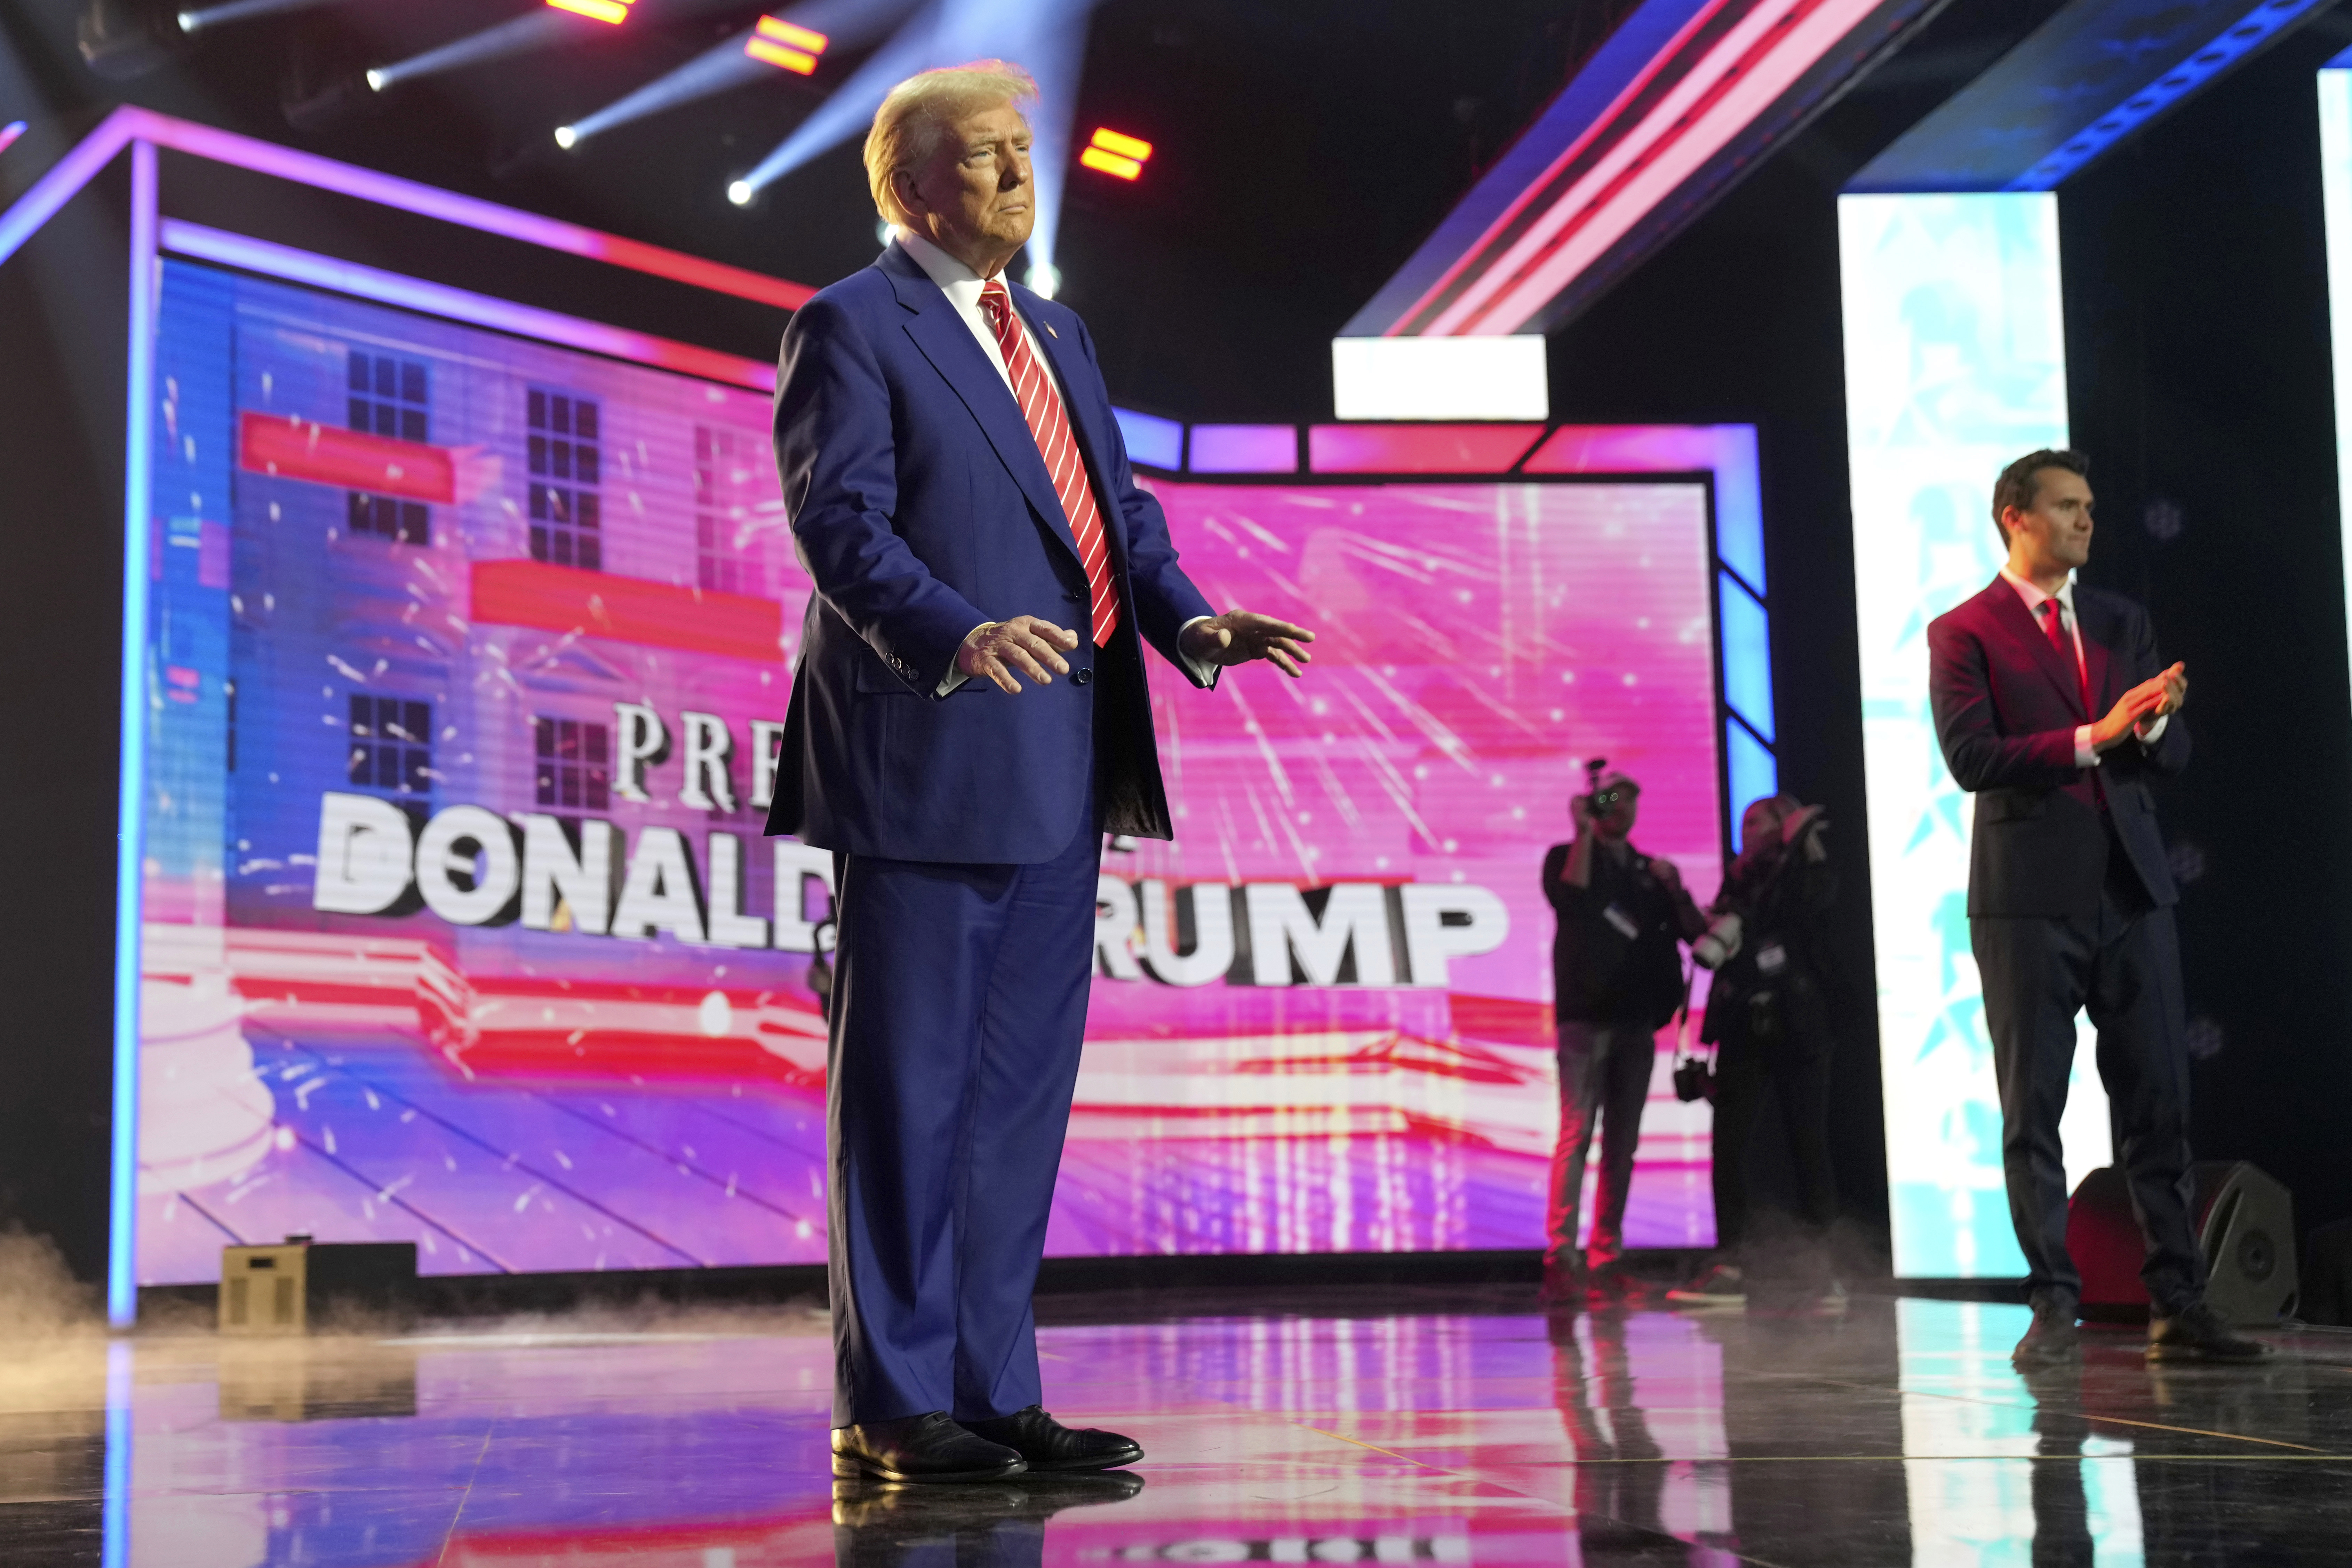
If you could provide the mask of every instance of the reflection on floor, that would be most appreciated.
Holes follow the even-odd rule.
[[[1043,1331],[1052,1407],[1065,1419],[1130,1432],[1150,1453],[1134,1472],[914,1491],[833,1486],[824,1466],[830,1339],[815,1313],[672,1319],[655,1325],[450,1325],[397,1338],[229,1343],[194,1333],[0,1347],[0,1562],[166,1568],[675,1565],[1278,1562],[1545,1563],[2136,1564],[2352,1562],[2352,1335],[2281,1334],[2279,1361],[2259,1369],[2147,1368],[2129,1337],[2100,1336],[2079,1370],[2021,1379],[2006,1363],[2022,1308],[1861,1299],[1842,1318],[1632,1311],[1546,1318],[1514,1289],[1437,1293],[1384,1288],[1276,1305],[1261,1298],[1160,1300],[1164,1321],[1066,1321]]]

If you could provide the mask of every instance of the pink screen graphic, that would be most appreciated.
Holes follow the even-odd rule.
[[[824,1258],[824,1026],[807,974],[828,899],[829,856],[759,834],[772,749],[807,597],[766,455],[765,399],[730,388],[176,261],[165,267],[155,489],[190,504],[155,525],[137,1268],[143,1283],[211,1279],[226,1241],[414,1239],[428,1273],[812,1263]],[[1106,850],[1088,1036],[1047,1249],[1056,1255],[1538,1247],[1554,1104],[1549,911],[1537,876],[1589,757],[1604,754],[1645,784],[1639,841],[1708,897],[1721,860],[1706,489],[1696,482],[1583,478],[1576,482],[1152,483],[1191,574],[1210,596],[1314,624],[1318,661],[1302,682],[1245,668],[1204,694],[1161,668],[1152,699],[1179,837]],[[1660,1060],[1636,1167],[1630,1244],[1685,1247],[1710,1240],[1706,1115],[1674,1100]]]

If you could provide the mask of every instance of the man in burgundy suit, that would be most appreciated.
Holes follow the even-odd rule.
[[[2143,1274],[2151,1301],[2148,1360],[2253,1361],[2268,1348],[2232,1334],[2205,1303],[2206,1271],[2190,1217],[2188,1076],[2172,881],[2147,781],[2178,773],[2188,760],[2185,665],[2162,665],[2148,614],[2129,599],[2073,582],[2089,554],[2094,500],[2080,453],[2042,449],[2011,463],[1995,484],[1992,511],[2010,557],[1993,584],[1930,625],[1931,701],[1943,753],[1958,784],[1977,795],[1968,910],[2003,1110],[2003,1164],[2013,1226],[2027,1260],[2034,1321],[2012,1356],[2023,1367],[2079,1354],[2075,1326],[2081,1279],[2064,1245],[2068,1196],[2059,1131],[2075,1046],[2074,1016],[2085,1008],[2097,1032],[2097,1064],[2114,1109],[2117,1150],[2147,1250]]]

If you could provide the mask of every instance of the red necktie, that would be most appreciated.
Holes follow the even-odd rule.
[[[1107,535],[1083,458],[1076,448],[1069,422],[1049,375],[1033,354],[1003,279],[992,279],[983,287],[979,301],[992,326],[1017,399],[1050,475],[1082,561],[1091,593],[1091,637],[1097,647],[1106,647],[1118,624],[1119,608],[1108,565]]]
[[[2078,692],[2085,720],[2095,720],[2087,679],[2087,672],[2077,654],[2074,640],[2066,632],[2059,601],[2047,597],[2038,608],[2046,613],[2046,630],[2054,649],[2076,673]]]

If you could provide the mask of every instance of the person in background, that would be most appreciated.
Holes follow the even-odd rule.
[[[1831,960],[1824,920],[1836,900],[1836,878],[1828,861],[1822,810],[1785,795],[1757,799],[1743,813],[1740,851],[1713,908],[1717,918],[1734,913],[1741,920],[1739,946],[1716,967],[1700,1039],[1717,1046],[1712,1181],[1717,1237],[1714,1258],[1690,1284],[1666,1293],[1669,1303],[1684,1306],[1743,1306],[1748,1297],[1743,1250],[1751,1215],[1747,1168],[1767,1086],[1775,1089],[1797,1178],[1803,1240],[1827,1274],[1827,1234],[1836,1214],[1836,1191],[1827,1140],[1832,1043],[1827,1005]],[[1830,1276],[1815,1301],[1830,1310],[1844,1306],[1843,1285]]]
[[[1544,1293],[1554,1303],[1625,1294],[1633,1281],[1622,1267],[1622,1226],[1640,1125],[1656,1057],[1656,1031],[1674,1016],[1685,993],[1678,944],[1702,933],[1706,922],[1672,863],[1642,855],[1629,842],[1638,814],[1640,785],[1595,762],[1590,793],[1571,799],[1574,840],[1550,847],[1540,873],[1543,889],[1557,916],[1554,960],[1560,1124],[1549,1171]],[[1580,1193],[1597,1117],[1601,1126],[1601,1158],[1589,1247],[1581,1257],[1577,1248]]]

